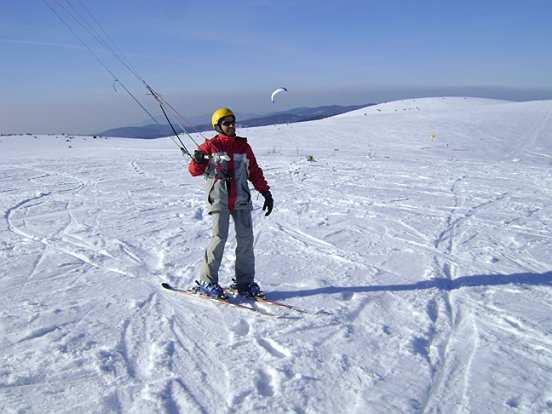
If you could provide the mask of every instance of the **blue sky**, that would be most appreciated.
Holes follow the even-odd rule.
[[[93,23],[82,7],[86,6],[141,77],[181,113],[191,120],[224,105],[242,113],[266,113],[303,106],[364,104],[413,97],[453,95],[476,96],[517,100],[552,99],[552,1],[546,0],[445,0],[311,1],[307,0],[207,1],[161,0],[157,1],[83,0],[45,0],[52,5],[71,4]],[[0,89],[0,133],[94,133],[108,128],[148,122],[148,115],[119,87],[115,91],[112,77],[47,6],[44,0],[3,1],[0,17]],[[157,116],[160,111],[141,83],[94,39],[66,16],[67,21],[112,72]],[[270,101],[270,92],[281,85],[290,90],[273,105]]]

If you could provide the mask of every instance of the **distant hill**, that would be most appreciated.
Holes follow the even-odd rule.
[[[341,106],[337,105],[323,106],[312,108],[306,107],[296,108],[286,111],[272,113],[264,115],[254,116],[244,120],[238,120],[238,125],[240,128],[302,122],[325,118],[376,104],[364,104],[362,105]],[[149,124],[150,125],[122,127],[107,130],[94,135],[116,137],[133,138],[150,139],[169,136],[174,134],[169,125],[165,125]],[[211,124],[199,124],[189,126],[185,125],[186,130],[191,133],[212,130]],[[176,132],[183,133],[182,129],[175,125]]]

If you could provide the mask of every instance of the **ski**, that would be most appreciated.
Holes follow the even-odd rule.
[[[245,310],[259,314],[274,317],[278,317],[278,315],[271,314],[258,309],[253,308],[231,301],[230,298],[225,299],[212,297],[200,294],[190,289],[180,289],[173,286],[168,283],[164,282],[160,284],[163,288],[176,293],[184,295],[193,296],[199,299],[207,300],[216,302],[220,304],[225,305],[231,306],[235,308]]]
[[[306,314],[316,314],[309,311],[295,306],[278,301],[266,298],[267,297],[258,297],[246,295],[240,295],[235,291],[228,288],[224,288],[224,293],[229,296],[238,297],[242,297],[255,302],[264,303],[286,309],[294,312]]]

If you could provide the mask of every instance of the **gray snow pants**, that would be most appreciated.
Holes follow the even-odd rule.
[[[219,277],[219,270],[223,256],[225,244],[228,238],[230,217],[233,219],[237,243],[235,253],[236,258],[235,265],[235,277],[236,281],[239,286],[244,286],[254,281],[255,273],[255,263],[253,246],[254,242],[253,228],[251,210],[235,210],[233,211],[220,211],[211,213],[212,221],[212,236],[209,244],[206,249],[200,275],[201,279],[210,283],[218,283]]]

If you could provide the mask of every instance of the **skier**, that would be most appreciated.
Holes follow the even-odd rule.
[[[248,181],[252,183],[255,189],[261,193],[265,200],[262,209],[267,217],[273,210],[273,199],[262,170],[258,165],[252,149],[245,138],[236,135],[235,114],[228,108],[220,108],[212,114],[212,124],[218,135],[206,141],[198,147],[189,166],[189,170],[192,176],[204,175],[206,182],[206,192],[207,210],[212,219],[212,237],[206,249],[200,274],[199,293],[218,298],[225,298],[223,289],[218,282],[218,275],[229,230],[230,215],[233,219],[237,242],[235,266],[235,283],[230,287],[241,295],[264,297],[264,293],[255,281],[255,269],[253,245],[252,204]]]

